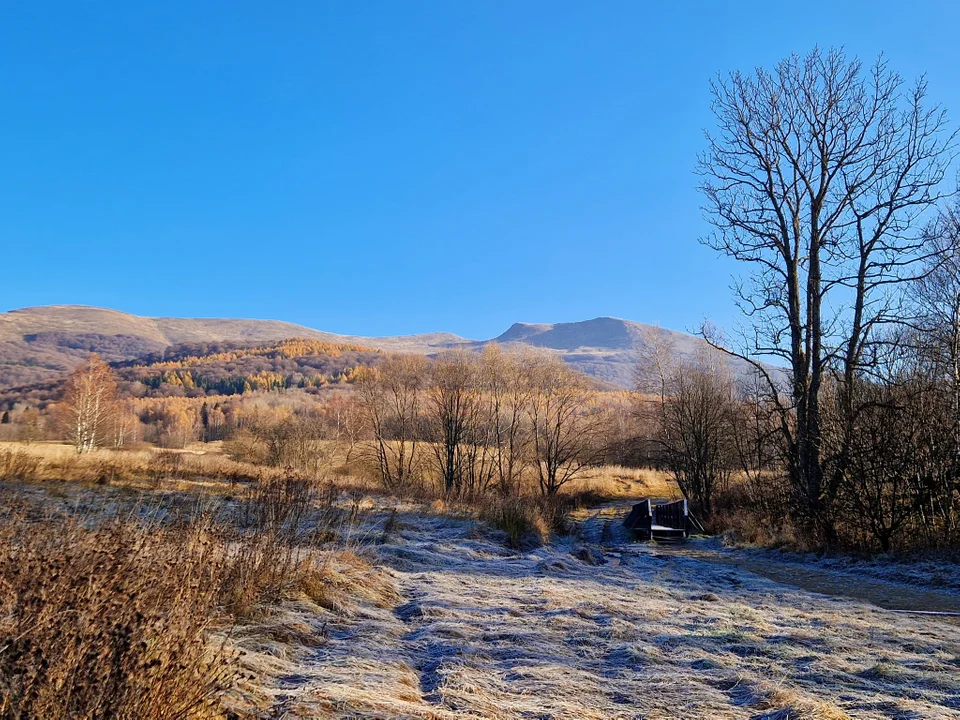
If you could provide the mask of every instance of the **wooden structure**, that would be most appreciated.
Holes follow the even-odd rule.
[[[654,505],[650,498],[634,504],[623,525],[642,540],[675,541],[682,541],[688,537],[692,523],[692,519],[689,514],[686,500]]]

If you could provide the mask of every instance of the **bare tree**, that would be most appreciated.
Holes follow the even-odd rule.
[[[467,481],[477,469],[476,464],[485,460],[476,450],[485,448],[485,444],[476,437],[478,430],[477,423],[481,410],[481,398],[476,358],[462,351],[455,351],[441,355],[431,366],[426,394],[425,412],[430,433],[431,446],[442,480],[445,494],[462,493],[466,490]]]
[[[539,488],[544,495],[555,495],[561,487],[580,474],[593,463],[598,454],[598,433],[603,415],[590,409],[586,378],[567,367],[561,360],[543,355],[532,368],[532,391],[529,407],[530,428]]]
[[[337,394],[326,403],[323,408],[323,416],[328,428],[328,435],[340,446],[345,448],[345,454],[344,461],[349,464],[352,458],[354,450],[364,435],[365,427],[361,406],[354,397]]]
[[[137,415],[129,400],[124,402],[116,402],[110,421],[110,440],[115,448],[122,448],[129,443],[136,442],[140,423]]]
[[[719,126],[699,164],[707,214],[716,231],[704,242],[734,259],[751,265],[754,271],[735,290],[750,323],[749,340],[739,352],[770,380],[770,398],[778,402],[789,475],[804,499],[807,511],[828,538],[832,533],[829,509],[849,464],[844,447],[829,470],[822,454],[821,390],[828,374],[836,375],[846,424],[854,414],[853,380],[868,369],[877,331],[897,319],[896,286],[922,272],[923,261],[935,253],[922,233],[913,230],[918,220],[945,195],[940,187],[954,154],[955,139],[940,108],[925,106],[926,82],[922,79],[909,88],[881,57],[868,71],[840,50],[814,51],[804,57],[790,56],[771,72],[761,69],[749,75],[736,72],[712,84],[713,106]],[[788,363],[791,376],[785,399],[767,368],[756,361],[757,356],[772,356]]]
[[[490,344],[484,350],[482,358],[482,383],[489,402],[489,415],[490,443],[493,449],[497,485],[503,494],[520,494],[523,468],[530,443],[530,434],[527,430],[524,421],[532,396],[533,387],[531,377],[532,358],[514,353],[505,353],[495,344]]]
[[[667,348],[656,343],[638,367],[638,391],[642,404],[649,405],[652,401],[656,436],[666,464],[695,511],[705,518],[712,516],[714,496],[725,487],[735,467],[735,448],[734,423],[736,416],[735,384],[727,365],[717,351],[707,351],[692,359],[671,356]]]
[[[91,354],[87,360],[73,371],[66,380],[62,405],[65,429],[78,453],[90,452],[97,447],[107,434],[109,421],[116,403],[116,381],[112,369],[95,354]]]
[[[421,434],[423,391],[427,369],[426,358],[408,355],[396,355],[388,358],[376,368],[363,368],[357,382],[361,405],[373,436],[372,451],[381,480],[388,489],[402,489],[415,479],[419,460],[418,444]]]

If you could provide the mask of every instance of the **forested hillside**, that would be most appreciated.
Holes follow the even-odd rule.
[[[131,397],[201,397],[219,395],[237,395],[259,391],[283,391],[296,388],[312,393],[325,386],[352,382],[359,367],[376,365],[384,353],[360,345],[332,343],[302,338],[294,338],[275,342],[248,344],[229,342],[178,344],[133,360],[111,362],[124,395]],[[57,399],[62,389],[62,381],[54,380],[0,391],[0,409],[10,410],[17,405],[41,407]]]

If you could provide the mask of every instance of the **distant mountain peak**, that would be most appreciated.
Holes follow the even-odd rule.
[[[630,350],[636,347],[635,338],[630,326],[638,324],[611,317],[599,317],[590,320],[549,324],[515,323],[504,333],[496,338],[497,342],[503,343],[520,342],[546,348],[571,351],[583,348],[590,348],[612,350]]]

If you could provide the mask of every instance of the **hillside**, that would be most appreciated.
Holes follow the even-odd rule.
[[[364,338],[324,332],[287,322],[269,320],[146,318],[108,309],[80,306],[45,306],[11,311],[0,315],[0,388],[55,381],[75,366],[91,352],[97,352],[109,362],[120,362],[163,351],[172,346],[187,343],[262,343],[298,337],[336,344],[363,346],[388,351],[428,354],[466,341],[452,334],[438,333],[401,337]]]
[[[469,340],[447,332],[376,338],[329,333],[286,322],[272,320],[147,318],[108,309],[80,306],[49,306],[22,309],[0,314],[0,389],[56,381],[90,352],[97,352],[110,362],[131,361],[186,343],[268,343],[296,337],[343,345],[355,345],[382,351],[432,354],[456,347],[479,349],[493,341],[508,347],[536,347],[557,354],[572,366],[590,376],[619,387],[631,387],[637,358],[658,344],[669,347],[678,354],[688,358],[706,346],[702,340],[688,334],[607,316],[580,322],[549,324],[517,323],[492,340]],[[744,366],[732,361],[735,370]]]

